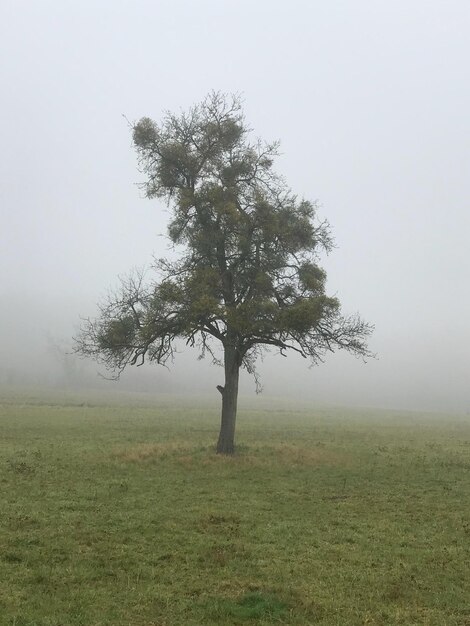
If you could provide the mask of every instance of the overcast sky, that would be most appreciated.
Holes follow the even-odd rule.
[[[380,358],[365,365],[346,355],[335,355],[323,366],[309,371],[301,359],[269,358],[261,367],[266,394],[296,393],[330,403],[470,411],[470,258],[469,254],[470,4],[467,0],[292,0],[285,2],[274,0],[92,0],[3,0],[0,4],[1,149],[0,154],[0,367],[40,363],[48,335],[66,342],[74,332],[80,315],[94,315],[95,304],[119,276],[165,253],[166,208],[157,201],[144,200],[135,183],[140,181],[128,123],[146,115],[159,121],[164,110],[182,110],[201,100],[211,89],[243,94],[247,119],[258,137],[281,140],[283,154],[276,165],[295,192],[320,203],[320,213],[331,222],[338,248],[324,260],[330,293],[338,294],[345,312],[358,312],[377,327],[370,345]],[[183,389],[188,374],[200,367],[193,354],[173,371]],[[203,382],[208,393],[220,379],[221,373],[215,370]],[[155,389],[169,377],[155,368]]]

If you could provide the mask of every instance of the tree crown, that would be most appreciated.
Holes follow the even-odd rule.
[[[344,349],[362,357],[370,355],[365,341],[372,328],[357,316],[345,317],[341,314],[339,300],[325,294],[325,272],[318,264],[320,254],[333,248],[328,222],[317,219],[315,204],[297,197],[273,170],[273,162],[278,153],[278,144],[251,140],[239,98],[212,92],[202,103],[179,115],[167,113],[161,125],[145,117],[133,126],[133,140],[146,181],[143,185],[147,198],[164,198],[173,211],[167,232],[171,241],[183,250],[177,262],[161,259],[156,262],[159,279],[147,284],[140,273],[122,281],[121,289],[103,305],[99,319],[87,320],[78,339],[78,351],[98,358],[118,374],[129,364],[142,364],[145,359],[163,364],[173,355],[175,338],[184,338],[191,345],[198,344],[216,360],[211,341],[215,339],[236,351],[238,364],[255,374],[254,363],[262,348],[274,346],[283,354],[293,350],[317,364],[329,350]]]

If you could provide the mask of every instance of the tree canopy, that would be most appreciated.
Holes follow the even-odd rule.
[[[342,349],[363,357],[370,355],[366,341],[372,328],[358,316],[343,316],[338,298],[329,296],[325,292],[326,273],[319,265],[320,254],[331,250],[333,244],[328,222],[318,220],[316,204],[296,196],[272,167],[279,145],[252,139],[238,97],[213,92],[201,103],[180,114],[167,113],[160,125],[146,117],[133,125],[133,138],[141,170],[145,176],[144,190],[147,197],[164,200],[172,210],[167,234],[179,253],[178,260],[159,259],[155,264],[155,277],[149,280],[139,272],[123,280],[120,289],[101,305],[99,317],[86,320],[76,341],[77,351],[100,361],[117,375],[129,365],[139,365],[146,361],[163,364],[174,355],[175,340],[182,338],[219,362],[216,344],[222,347],[226,385],[217,387],[222,394],[222,426],[218,452],[233,453],[239,368],[244,368],[256,376],[255,362],[265,348],[276,348],[283,356],[295,351],[314,364],[322,361],[327,353]]]

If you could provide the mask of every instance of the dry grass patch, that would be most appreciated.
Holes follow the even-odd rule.
[[[314,445],[310,446],[291,443],[284,443],[256,446],[240,446],[236,454],[229,456],[216,454],[213,446],[194,445],[187,441],[169,441],[165,442],[141,443],[135,445],[117,448],[112,453],[112,457],[120,461],[132,463],[149,462],[172,459],[187,469],[195,464],[203,467],[224,466],[247,468],[267,468],[273,465],[287,467],[326,466],[341,466],[346,467],[351,465],[351,457],[342,451],[333,450],[323,446]]]

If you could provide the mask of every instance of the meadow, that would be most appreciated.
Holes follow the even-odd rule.
[[[270,624],[339,626],[380,625],[470,626],[470,417],[390,411],[310,407],[266,400],[241,402],[237,428],[238,452],[232,459],[214,454],[220,412],[215,402],[177,399],[169,396],[29,393],[3,392],[0,411],[0,626],[164,626]]]

